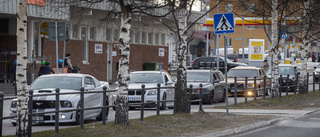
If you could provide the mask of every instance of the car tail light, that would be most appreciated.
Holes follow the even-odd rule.
[[[234,61],[237,62],[238,62],[238,58]]]
[[[193,66],[195,64],[193,63],[190,65]]]

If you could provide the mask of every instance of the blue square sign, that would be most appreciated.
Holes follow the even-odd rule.
[[[234,33],[234,29],[235,25],[234,20],[234,14],[232,13],[224,13],[222,14],[214,14],[214,33],[217,34],[230,33]]]

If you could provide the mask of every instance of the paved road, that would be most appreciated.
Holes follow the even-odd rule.
[[[305,115],[297,118],[291,119],[289,119],[281,121],[273,126],[267,127],[249,132],[243,134],[232,136],[235,137],[285,137],[319,137],[320,135],[320,112],[317,112],[309,115]]]

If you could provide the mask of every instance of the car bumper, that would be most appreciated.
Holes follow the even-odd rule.
[[[128,96],[129,107],[141,107],[141,96]],[[145,96],[144,107],[156,107],[157,105],[156,100],[157,102],[157,96]],[[115,101],[114,103],[116,103]]]
[[[210,96],[209,92],[205,92],[207,93],[202,93],[202,102],[209,102],[210,100]],[[193,100],[200,99],[200,93],[192,93],[191,98]]]
[[[48,114],[43,114],[33,115],[32,118],[32,123],[55,123],[55,113],[46,113]],[[76,111],[70,111],[68,112],[59,112],[59,123],[66,123],[75,122],[76,120]],[[10,114],[10,116],[16,116],[16,111],[11,111]],[[41,112],[42,112],[45,110],[41,109],[43,110],[33,110],[34,113]],[[10,119],[11,124],[12,123],[16,123],[16,119],[14,118],[15,119]],[[55,109],[46,109],[45,111],[55,111]],[[62,110],[67,110],[65,109],[59,109]]]
[[[246,89],[237,89],[236,94],[239,95],[245,95],[246,91],[248,93],[247,96],[254,96],[254,93],[258,90],[252,89],[248,89],[250,88]],[[235,95],[235,90],[233,89],[228,89],[228,95],[232,96]]]

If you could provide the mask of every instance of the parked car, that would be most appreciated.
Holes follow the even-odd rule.
[[[165,100],[173,100],[174,98],[174,83],[169,74],[165,71],[134,71],[129,74],[130,78],[130,82],[128,86],[128,99],[129,103],[140,103],[141,101],[141,96],[142,90],[135,90],[137,89],[141,89],[141,85],[144,84],[146,89],[147,88],[157,87],[157,84],[160,83],[162,88],[163,87],[165,88],[161,89],[160,90],[160,101]],[[145,101],[144,102],[145,104],[146,102],[145,107],[156,107],[157,95],[157,89],[152,89],[150,90],[146,90],[144,96]],[[167,107],[172,108],[173,108],[173,102],[163,102],[161,103],[160,104],[160,109],[164,111]],[[139,104],[129,104],[129,109],[132,109],[137,108],[142,106]],[[113,103],[116,104],[116,99],[117,95],[113,93]]]
[[[208,69],[212,69],[217,67],[217,56],[211,56],[209,57],[199,57],[193,60],[192,67],[192,69],[199,69],[203,68]],[[225,62],[225,58],[219,56],[219,69],[223,74],[225,71],[225,66],[223,65],[227,64],[227,71],[231,69],[232,68],[239,66],[247,66],[247,64],[242,63],[234,62],[228,59]]]
[[[193,85],[192,92],[192,100],[201,98],[200,97],[200,84],[202,84],[203,85],[202,90],[202,101],[205,103],[212,104],[212,103],[217,101],[221,102],[225,102],[226,100],[226,96],[225,83],[224,78],[221,72],[217,70],[187,70],[187,85],[190,91],[190,87],[191,83]]]
[[[228,90],[228,95],[234,95],[235,89],[234,91],[235,84],[234,77],[237,77],[237,95],[245,95],[245,92],[248,91],[248,96],[254,96],[254,93],[258,93],[255,95],[259,96],[264,94],[263,93],[262,89],[264,86],[264,81],[263,79],[265,75],[265,71],[262,69],[264,68],[247,66],[248,67],[237,67],[230,69],[228,73],[227,72],[228,82],[228,86],[230,87]],[[270,80],[268,79],[266,79],[266,86],[267,88],[270,84]],[[247,88],[245,88],[245,77],[248,77],[247,84]],[[254,89],[255,85],[254,84],[254,77],[256,77],[256,89]],[[269,95],[270,93],[269,89],[267,90],[266,91],[266,95]]]
[[[244,63],[247,64],[249,63],[248,54],[239,54],[238,57],[238,62]],[[243,57],[244,57],[244,58],[243,59]]]
[[[89,93],[96,91],[102,91],[105,85],[109,90],[109,84],[105,83],[101,84],[96,78],[90,75],[85,74],[65,73],[61,74],[57,74],[43,75],[37,78],[30,86],[27,90],[33,90],[34,95],[43,95],[47,94],[54,93],[56,88],[60,88],[60,93],[76,92],[80,92],[80,88],[84,86],[86,92],[91,94],[84,94],[84,108],[103,107],[103,101],[108,105],[108,95],[105,100],[103,100],[102,94],[104,93]],[[33,97],[33,112],[42,112],[55,111],[55,95],[49,95],[47,96]],[[60,96],[60,103],[59,110],[75,109],[80,107],[80,94],[65,94]],[[59,113],[59,122],[64,123],[71,122],[79,124],[80,122],[80,111],[65,111]],[[32,117],[32,123],[55,123],[55,113],[47,113],[45,114],[39,114]],[[102,120],[102,109],[91,109],[89,110],[84,110],[84,119],[96,118],[96,120]],[[18,100],[14,99],[11,104],[10,111],[10,116],[16,116],[17,108],[17,101]],[[16,126],[16,118],[10,120],[13,125]],[[109,109],[106,109],[106,116],[108,116]]]
[[[238,62],[238,54],[227,54],[226,57],[230,60],[234,62]]]
[[[289,87],[290,85],[291,86],[295,85],[296,77],[297,74],[300,74],[296,65],[286,64],[279,64],[278,67],[278,74],[280,79],[280,75],[282,75],[282,85],[280,86],[286,86],[288,82]],[[271,78],[271,70],[270,68],[267,72],[268,79],[269,78]],[[294,87],[290,87],[289,90],[290,91],[294,91],[295,88]],[[287,81],[287,76],[289,73],[289,81]],[[287,89],[283,88],[282,87],[282,91],[284,91]],[[280,84],[280,80],[279,79],[279,84]]]
[[[316,68],[314,72],[315,74],[314,80],[317,82],[319,82],[320,80],[320,63]]]

